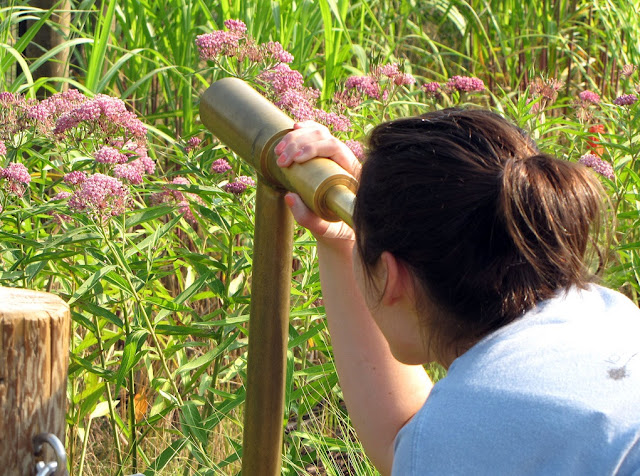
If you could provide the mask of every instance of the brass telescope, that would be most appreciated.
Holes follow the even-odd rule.
[[[322,218],[331,221],[343,220],[352,227],[353,206],[357,182],[352,176],[330,159],[320,158],[283,168],[277,165],[274,148],[283,136],[293,129],[294,121],[245,82],[236,78],[226,78],[213,83],[201,97],[200,106],[201,120],[208,129],[239,156],[254,167],[258,174],[250,317],[243,446],[242,471],[243,476],[263,475],[271,476],[280,475],[281,460],[286,364],[290,300],[291,269],[294,225],[292,215],[283,201],[287,190],[299,194],[306,205]]]

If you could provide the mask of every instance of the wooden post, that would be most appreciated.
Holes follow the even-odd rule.
[[[54,433],[64,444],[65,424],[67,371],[69,360],[69,344],[70,312],[67,304],[55,295],[29,290],[0,287],[0,434],[3,440],[0,446],[0,473],[10,475],[33,475],[36,464],[32,441],[33,437],[41,433]],[[45,445],[44,461],[56,461],[53,452]]]
[[[50,17],[50,22],[43,25],[36,34],[33,40],[27,47],[25,52],[27,57],[32,59],[40,57],[46,52],[60,45],[65,41],[70,29],[71,9],[71,5],[69,0],[31,0],[28,5],[47,11],[55,6],[56,10]],[[53,78],[66,78],[68,75],[68,63],[69,51],[64,49],[51,59],[32,72],[34,80],[42,77]],[[62,90],[66,90],[68,86],[67,82],[62,82]],[[45,89],[39,90],[39,96],[44,97]],[[28,27],[36,22],[32,20],[28,22]],[[54,28],[51,23],[56,24]]]

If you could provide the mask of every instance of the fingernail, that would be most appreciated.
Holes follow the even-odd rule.
[[[286,194],[284,198],[286,205],[291,208],[294,205],[295,201],[294,197],[290,194]]]
[[[282,165],[286,164],[287,160],[287,155],[283,153],[277,159],[277,163],[278,165]]]

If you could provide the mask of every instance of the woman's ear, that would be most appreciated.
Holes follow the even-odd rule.
[[[411,298],[413,295],[413,288],[410,274],[404,263],[400,261],[391,253],[386,251],[381,254],[380,261],[380,279],[385,281],[382,296],[381,303],[388,306],[393,305],[404,298]]]

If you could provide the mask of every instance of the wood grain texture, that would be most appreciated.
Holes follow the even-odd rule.
[[[0,433],[3,437],[3,443],[0,447],[0,473],[7,475],[32,475],[37,459],[33,456],[32,437],[40,433],[53,433],[64,443],[67,373],[69,357],[69,343],[70,313],[67,304],[55,295],[29,290],[0,287]],[[55,456],[47,449],[44,455],[45,461],[55,460]]]

